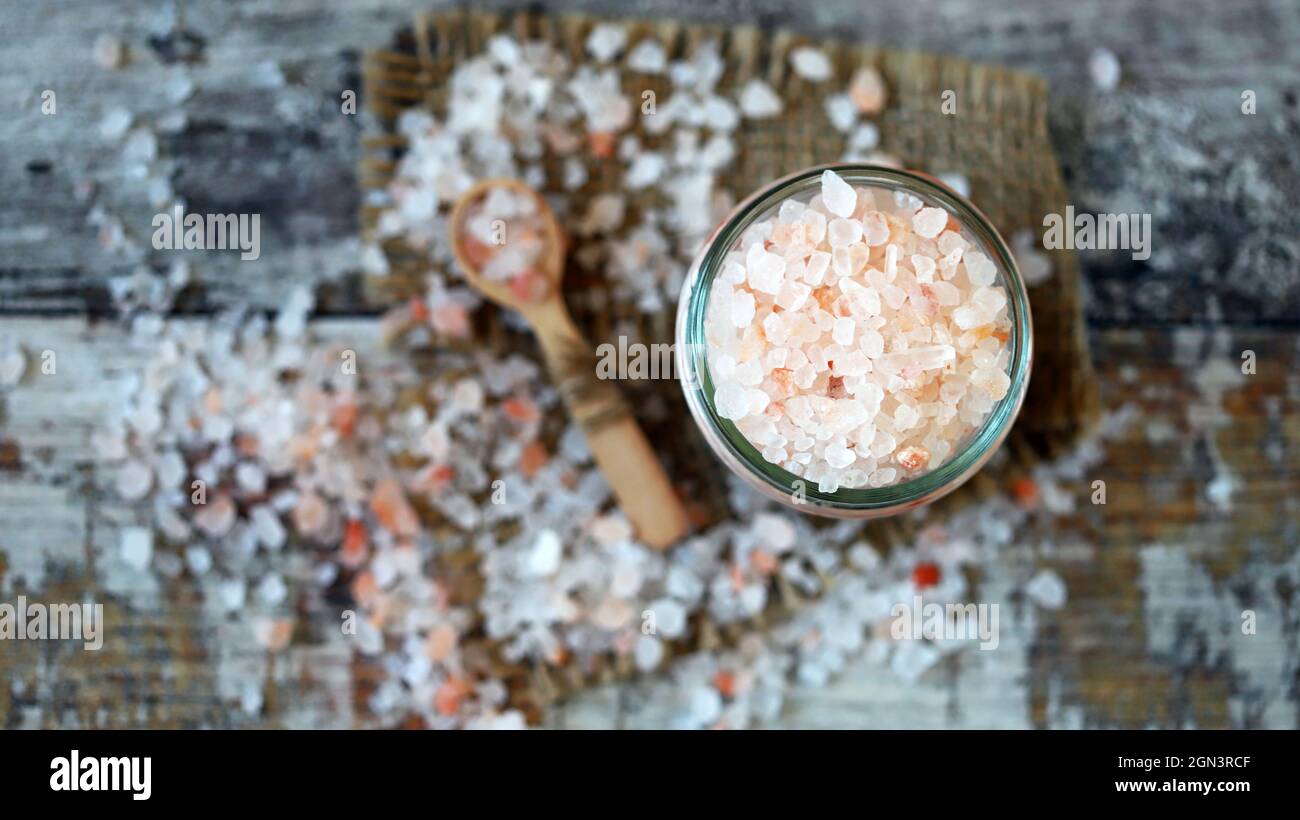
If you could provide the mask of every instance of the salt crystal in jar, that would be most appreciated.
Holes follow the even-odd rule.
[[[677,326],[678,367],[691,413],[722,462],[762,493],[793,508],[821,515],[862,518],[893,514],[933,501],[956,488],[978,470],[1005,438],[1023,402],[1032,358],[1032,335],[1026,291],[1005,242],[968,200],[920,174],[868,165],[840,165],[806,170],[771,184],[738,205],[697,257],[682,291]]]

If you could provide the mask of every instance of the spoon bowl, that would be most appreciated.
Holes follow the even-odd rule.
[[[449,225],[454,255],[468,283],[486,298],[501,307],[518,311],[532,328],[539,341],[551,375],[573,419],[583,427],[589,448],[627,517],[644,543],[660,549],[680,539],[689,528],[686,510],[616,385],[599,377],[594,353],[571,319],[561,291],[566,238],[550,207],[535,190],[515,179],[487,179],[471,187],[454,204]],[[517,237],[504,220],[493,228],[493,244],[485,244],[468,231],[471,209],[498,187],[531,199],[542,246],[526,268],[511,274],[509,281],[485,276],[484,266],[494,254],[504,252]],[[524,240],[538,239],[526,228]]]

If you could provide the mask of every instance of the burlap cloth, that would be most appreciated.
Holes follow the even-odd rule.
[[[883,150],[915,169],[964,174],[971,182],[971,198],[1006,237],[1026,228],[1040,235],[1043,213],[1064,211],[1067,195],[1047,130],[1047,84],[1041,77],[950,57],[877,48],[828,40],[814,42],[833,59],[839,91],[858,65],[878,67],[889,87],[888,108],[877,118]],[[716,40],[727,66],[718,92],[728,96],[751,76],[765,79],[784,98],[784,114],[769,120],[748,121],[733,134],[738,155],[717,181],[739,199],[769,181],[804,167],[840,158],[844,137],[829,124],[822,104],[829,85],[816,88],[792,73],[787,56],[792,48],[815,41],[791,32],[664,22],[625,21],[630,46],[647,36],[659,39],[672,59],[687,57],[698,42]],[[505,30],[522,40],[542,39],[581,62],[587,35],[598,20],[578,15],[546,16],[532,11],[503,15],[466,11],[416,15],[413,24],[397,33],[390,48],[367,52],[363,65],[364,102],[381,131],[365,136],[360,180],[364,189],[387,187],[405,142],[393,129],[397,115],[410,106],[426,106],[437,115],[445,113],[446,81],[459,59],[479,53],[491,35]],[[1035,338],[1035,361],[1025,406],[1004,447],[1006,454],[933,509],[933,519],[972,499],[1000,490],[1039,461],[1065,451],[1098,416],[1096,385],[1084,335],[1077,258],[1071,251],[1050,252],[1054,275],[1030,290]],[[724,483],[717,480],[721,466],[695,430],[675,380],[622,382],[673,480],[714,519],[728,514]],[[641,341],[672,343],[676,305],[650,316],[615,295],[599,274],[584,274],[574,266],[565,277],[565,295],[576,321],[594,345],[619,335],[615,328],[636,327]],[[511,680],[512,701],[535,717],[541,704],[577,688],[630,673],[630,658],[611,659],[590,668],[499,665],[498,672]],[[372,304],[390,304],[422,292],[429,261],[396,239],[382,244],[393,272],[370,281],[366,295]],[[703,617],[692,620],[689,637],[671,646],[670,656],[712,647],[783,616],[800,603],[799,594],[780,584],[758,623],[716,626]],[[476,318],[475,346],[541,358],[531,338],[507,327],[497,310],[485,307]],[[575,213],[585,212],[587,197],[614,191],[629,197],[629,224],[637,218],[639,199],[658,194],[622,190],[616,162],[589,162],[591,181],[579,193],[569,193]],[[467,598],[478,593],[474,555],[449,555],[438,569]],[[623,70],[625,91],[635,100],[648,88],[664,101],[671,92],[666,77]],[[914,523],[907,517],[866,524],[866,535],[879,546],[907,538]],[[371,235],[380,209],[362,205],[362,234]],[[944,91],[954,91],[957,115],[943,113]]]

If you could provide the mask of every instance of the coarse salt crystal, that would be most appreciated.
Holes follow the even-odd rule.
[[[855,190],[837,174],[833,170],[824,170],[821,180],[821,189],[822,199],[828,211],[837,216],[846,218],[852,215],[857,203],[857,195]]]
[[[796,74],[802,78],[814,82],[820,82],[830,78],[832,71],[830,60],[822,50],[809,46],[800,46],[790,52],[790,63]]]
[[[742,113],[747,117],[754,119],[761,119],[770,118],[780,114],[783,109],[783,103],[780,97],[766,82],[756,79],[751,79],[743,86],[739,96],[739,106]]]
[[[940,208],[932,207],[923,207],[915,213],[912,219],[913,228],[918,235],[924,238],[931,239],[936,238],[946,226],[948,218],[947,212]]]

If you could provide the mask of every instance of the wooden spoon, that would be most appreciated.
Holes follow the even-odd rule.
[[[642,540],[661,549],[680,539],[688,529],[687,513],[616,385],[597,376],[595,354],[572,321],[560,289],[564,263],[564,237],[551,209],[538,193],[520,181],[504,178],[483,180],[463,194],[452,209],[449,229],[456,258],[469,284],[497,305],[518,311],[531,326],[540,343],[548,367],[573,419],[584,428],[589,448],[627,516]],[[462,244],[463,226],[470,207],[497,186],[534,198],[541,218],[544,248],[537,264],[533,287],[521,288],[484,278]]]

